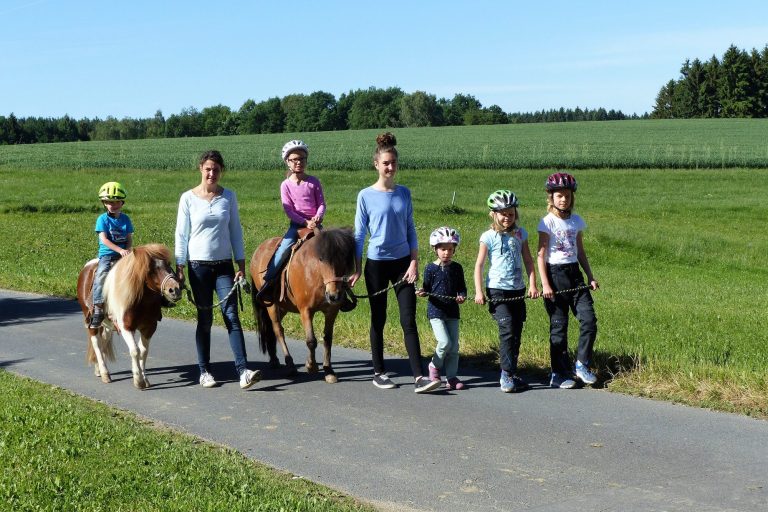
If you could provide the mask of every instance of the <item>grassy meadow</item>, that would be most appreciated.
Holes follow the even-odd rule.
[[[344,496],[340,493],[257,463],[230,449],[202,442],[198,439],[176,433],[137,417],[79,397],[56,387],[13,376],[0,370],[0,382],[4,396],[0,417],[0,455],[4,463],[0,475],[0,510],[26,511],[99,510],[129,511],[184,510],[207,511],[223,510],[249,512],[295,511],[314,512],[373,511],[369,507]]]
[[[599,324],[595,361],[601,382],[608,389],[768,418],[766,289],[768,240],[763,233],[768,207],[762,199],[768,192],[768,124],[764,121],[705,121],[588,123],[396,130],[403,165],[397,180],[412,189],[423,266],[432,257],[426,241],[432,229],[447,223],[463,234],[456,260],[463,265],[470,290],[478,237],[489,225],[485,200],[492,190],[509,187],[521,200],[521,223],[529,232],[532,252],[537,244],[536,224],[545,211],[543,183],[552,166],[572,168],[579,182],[576,209],[586,219],[585,245],[601,289],[594,294]],[[221,148],[229,165],[221,184],[237,191],[248,254],[265,238],[282,234],[287,224],[279,203],[279,147],[295,134],[240,137],[0,147],[0,287],[73,297],[78,270],[97,251],[93,225],[100,210],[94,195],[103,181],[120,180],[130,194],[125,209],[136,225],[135,243],[160,242],[172,246],[178,196],[199,182],[194,159],[204,148]],[[301,134],[312,148],[309,170],[323,180],[328,206],[325,225],[352,225],[357,191],[376,180],[370,161],[375,131]],[[495,364],[497,344],[495,325],[486,309],[469,302],[462,307],[462,364]],[[549,369],[548,320],[541,301],[530,301],[520,360],[525,373],[543,377]],[[367,349],[368,308],[363,300],[357,310],[340,316],[335,343]],[[388,352],[405,353],[392,298],[386,336]],[[424,355],[430,353],[435,344],[421,299],[418,319]],[[194,307],[185,300],[168,315],[194,319]],[[297,338],[301,331],[297,317],[289,316],[286,328]],[[243,316],[245,327],[255,327],[248,308]],[[577,323],[572,321],[571,346],[576,345]],[[249,348],[255,346],[255,333],[246,336]]]

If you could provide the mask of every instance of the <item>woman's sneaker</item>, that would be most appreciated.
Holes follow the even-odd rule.
[[[215,387],[217,383],[211,374],[207,372],[203,372],[200,376],[199,382],[202,387],[206,388],[210,388]]]
[[[550,387],[554,388],[567,389],[571,389],[576,387],[576,382],[572,379],[570,377],[555,373],[551,373]]]
[[[441,384],[440,380],[435,381],[430,379],[422,376],[415,380],[415,393],[426,393],[434,391],[439,388]]]
[[[254,384],[261,380],[261,375],[260,371],[253,371],[245,369],[240,375],[240,385],[241,389],[248,389]]]
[[[597,382],[597,377],[589,370],[588,366],[582,364],[581,362],[577,360],[575,368],[576,377],[580,380],[585,384],[592,385]]]
[[[465,389],[466,385],[456,377],[448,378],[445,384],[445,387],[450,390],[460,390]]]
[[[435,381],[439,381],[441,380],[439,372],[439,371],[431,362],[428,364],[429,378],[430,380]]]
[[[392,389],[396,387],[394,383],[386,374],[382,373],[383,374],[375,374],[373,378],[373,384],[377,387],[381,389]]]

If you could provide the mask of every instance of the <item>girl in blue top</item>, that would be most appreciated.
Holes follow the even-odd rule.
[[[106,277],[114,263],[130,251],[132,244],[132,236],[134,228],[129,217],[121,211],[126,199],[126,190],[119,182],[107,182],[99,189],[99,197],[107,211],[97,218],[95,230],[98,234],[99,242],[98,257],[99,261],[92,286],[93,302],[93,313],[88,327],[95,329],[99,327],[104,319],[104,306],[103,287]]]
[[[482,280],[486,258],[489,262],[489,268],[485,282],[487,291],[490,312],[498,324],[500,361],[501,370],[500,385],[501,390],[508,393],[526,389],[529,385],[517,376],[518,359],[523,325],[526,318],[526,306],[523,299],[525,295],[526,283],[521,268],[525,267],[529,289],[528,295],[531,299],[541,296],[536,284],[535,266],[529,248],[527,231],[518,225],[518,201],[514,193],[507,190],[497,190],[489,196],[487,202],[493,222],[490,229],[481,235],[478,255],[474,269],[475,303],[482,305],[486,302],[483,292]]]
[[[362,272],[362,254],[366,236],[370,235],[364,274],[366,287],[369,295],[385,289],[392,283],[403,282],[395,288],[400,314],[400,321],[411,368],[415,381],[415,391],[420,394],[440,388],[440,382],[423,377],[419,340],[415,317],[416,308],[415,283],[418,277],[418,245],[414,221],[410,190],[403,186],[394,184],[398,161],[395,136],[388,132],[378,136],[373,162],[379,176],[374,185],[359,191],[355,219],[356,271],[350,278],[350,286],[354,286]],[[369,298],[371,314],[370,339],[374,371],[373,384],[382,389],[392,389],[395,385],[385,372],[383,355],[384,343],[383,333],[386,320],[387,306],[387,295],[385,291]]]

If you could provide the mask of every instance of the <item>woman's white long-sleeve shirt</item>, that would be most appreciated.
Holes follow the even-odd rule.
[[[176,264],[184,265],[191,260],[213,261],[235,259],[236,261],[245,259],[242,227],[240,222],[237,199],[235,193],[228,189],[223,189],[222,194],[215,196],[211,202],[198,197],[190,190],[183,193],[180,198],[175,235],[175,252]]]

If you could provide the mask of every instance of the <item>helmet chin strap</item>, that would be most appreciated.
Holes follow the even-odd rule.
[[[561,209],[556,206],[557,205],[552,204],[552,205],[558,212],[563,213],[565,214],[570,213],[571,209],[570,207],[566,209]]]

